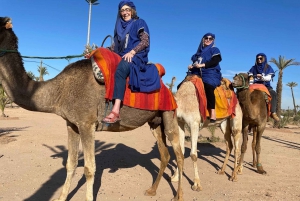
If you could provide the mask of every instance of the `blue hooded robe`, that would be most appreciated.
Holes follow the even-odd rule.
[[[262,74],[263,76],[270,75],[271,75],[271,78],[275,77],[275,73],[273,69],[270,65],[268,65],[267,61],[267,57],[264,53],[260,53],[256,55],[256,59],[259,55],[260,56],[264,57],[264,62],[260,63],[255,62],[255,65],[251,67],[251,68],[248,73],[250,75],[254,75],[254,83],[263,84],[268,88],[272,88],[269,81],[258,80],[256,76],[258,74]]]
[[[126,23],[119,15],[119,11],[125,4],[136,10],[135,6],[132,2],[128,0],[124,0],[119,3],[118,15],[115,27],[114,36],[114,41],[115,45],[113,50],[122,57],[129,52],[140,43],[139,33],[142,29],[149,37],[149,46],[141,51],[136,53],[132,59],[131,67],[129,77],[129,84],[132,91],[139,92],[151,92],[160,89],[160,77],[157,69],[154,64],[148,64],[148,54],[150,50],[150,35],[148,27],[146,23],[143,19],[132,19]]]
[[[202,64],[206,62],[210,61],[213,56],[219,55],[221,56],[220,50],[216,47],[214,45],[214,41],[208,46],[204,47],[203,40],[204,37],[211,36],[215,39],[215,35],[211,33],[206,33],[202,38],[199,46],[196,53],[191,57],[192,62]],[[222,77],[220,65],[219,64],[215,66],[208,68],[192,68],[190,73],[198,75],[202,78],[203,82],[211,85],[215,87],[220,86]]]

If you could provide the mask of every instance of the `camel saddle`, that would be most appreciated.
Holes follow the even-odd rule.
[[[217,119],[221,119],[226,118],[230,116],[231,118],[235,116],[235,107],[238,102],[236,95],[230,81],[226,78],[222,78],[221,83],[221,85],[216,88],[214,92],[216,100],[215,109],[216,113],[216,117]],[[209,114],[207,108],[207,101],[205,93],[204,86],[202,79],[196,75],[190,75],[185,78],[185,81],[191,81],[194,85],[196,89],[199,103],[199,109],[201,116],[204,121]]]
[[[164,68],[161,64],[157,63],[153,65],[155,65],[158,70],[160,76],[160,80],[161,88],[153,92],[148,93],[138,92],[132,92],[128,84],[129,78],[127,80],[124,99],[122,104],[127,106],[140,109],[153,111],[158,110],[166,111],[175,110],[177,106],[176,102],[172,93],[162,82],[162,76],[166,73]],[[118,64],[121,60],[121,57],[107,48],[97,48],[88,55],[92,62],[92,66],[95,77],[100,83],[105,83],[105,90],[106,88],[105,98],[107,102],[111,101],[113,96],[114,82],[114,75],[116,71]]]
[[[270,93],[269,92],[269,91],[265,85],[261,84],[253,84],[249,85],[249,91],[252,92],[255,90],[259,90],[263,92],[264,92],[266,104],[267,104],[268,116],[272,115],[271,114],[271,100],[272,98]]]

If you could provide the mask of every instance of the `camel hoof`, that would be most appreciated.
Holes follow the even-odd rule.
[[[239,181],[238,180],[236,176],[232,176],[230,179],[230,181],[235,182]]]
[[[226,173],[224,171],[220,170],[217,172],[219,175],[224,175]]]
[[[170,200],[172,201],[184,201],[183,198],[179,198],[175,197]]]
[[[156,191],[151,188],[147,190],[146,190],[144,194],[146,196],[155,196],[156,195]]]
[[[257,171],[259,174],[263,174],[264,175],[268,173],[263,169],[263,166],[259,163],[257,166]]]
[[[198,191],[196,192],[202,191],[202,186],[194,185],[193,184],[192,189],[194,191]]]
[[[267,173],[266,171],[262,170],[257,170],[258,173],[264,175],[268,174]]]

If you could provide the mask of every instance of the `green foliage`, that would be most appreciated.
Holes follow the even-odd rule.
[[[0,109],[2,113],[1,117],[2,115],[2,117],[6,117],[5,112],[4,114],[5,107],[10,101],[10,100],[7,96],[4,90],[2,85],[0,83]]]
[[[39,77],[36,77],[31,71],[27,71],[29,72],[26,72],[29,77],[33,80],[34,80],[38,81],[39,79]]]
[[[220,142],[220,138],[219,137],[215,137],[215,131],[217,127],[215,126],[217,125],[211,125],[213,126],[208,126],[207,128],[210,133],[211,133],[211,137],[209,138],[210,142]]]
[[[288,125],[286,124],[289,124],[290,118],[289,116],[285,116],[282,118],[281,119],[278,123],[278,128],[283,128]]]

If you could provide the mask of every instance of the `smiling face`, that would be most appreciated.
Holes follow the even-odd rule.
[[[208,46],[213,42],[214,38],[211,36],[207,36],[203,38],[203,42],[204,46]]]
[[[130,6],[124,5],[120,10],[119,12],[121,16],[124,21],[128,21],[132,19],[132,8],[128,7]]]

